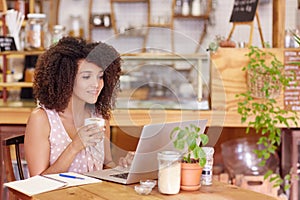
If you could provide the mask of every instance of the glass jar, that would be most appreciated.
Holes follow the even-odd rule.
[[[181,170],[181,156],[178,152],[172,151],[161,151],[163,152],[159,152],[157,156],[159,168],[158,177],[158,188],[160,193],[167,194],[177,194],[180,190]]]
[[[35,68],[33,67],[29,67],[31,68],[27,68],[25,71],[25,77],[24,78],[25,82],[33,82],[34,80],[34,74]]]
[[[83,21],[80,15],[71,15],[70,18],[70,22],[69,35],[73,37],[84,37],[84,30],[82,26],[83,26]]]
[[[192,13],[191,11],[192,15],[193,16],[200,16],[201,14],[201,4],[200,0],[193,0],[192,7]]]
[[[189,0],[183,0],[182,9],[182,15],[184,16],[188,16],[190,13],[190,9]]]
[[[52,44],[54,44],[58,42],[61,38],[65,36],[65,27],[62,25],[56,25],[53,27],[52,36]]]
[[[176,0],[175,4],[174,13],[177,15],[181,14],[182,10],[182,0]]]
[[[44,50],[46,46],[46,35],[48,30],[46,18],[46,14],[40,13],[31,13],[27,15],[28,19],[25,29],[25,49],[28,50]]]

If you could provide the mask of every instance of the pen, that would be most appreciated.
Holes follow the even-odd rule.
[[[59,176],[69,178],[75,179],[79,179],[84,180],[84,178],[83,177],[79,177],[71,175],[63,174],[59,174]]]

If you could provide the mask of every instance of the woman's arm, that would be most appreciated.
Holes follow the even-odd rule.
[[[45,174],[65,172],[68,170],[75,157],[78,152],[84,148],[84,146],[80,139],[80,137],[76,136],[54,163],[50,167],[50,143],[49,139],[50,131],[50,126],[47,115],[43,109],[38,108],[34,110],[31,114],[27,123],[25,134],[24,149],[25,147],[25,155],[29,169],[30,177],[39,174]]]
[[[117,164],[113,161],[111,152],[110,137],[110,125],[108,121],[106,120],[105,138],[104,145],[105,156],[104,167],[107,168],[113,168],[117,166]],[[126,154],[126,156],[125,157],[121,157],[118,162],[118,165],[123,167],[127,167],[130,166],[134,157],[134,152],[130,151]]]
[[[104,164],[104,168],[113,168],[117,166],[113,160],[112,157],[111,150],[110,139],[111,135],[110,130],[110,125],[108,120],[105,120],[105,132],[104,147],[105,157]]]
[[[49,141],[50,127],[46,113],[41,109],[37,107],[31,114],[27,122],[27,126],[26,127],[24,144],[25,156],[28,166],[30,175],[33,176],[41,173],[49,167],[50,145]]]

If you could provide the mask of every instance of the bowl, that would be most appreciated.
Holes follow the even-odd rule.
[[[270,158],[266,162],[265,166],[259,166],[262,159],[258,158],[254,151],[255,150],[261,150],[265,148],[263,145],[258,145],[257,142],[258,141],[256,137],[250,137],[252,138],[245,137],[247,138],[240,138],[227,141],[221,144],[221,151],[224,164],[232,179],[235,175],[239,174],[248,175],[263,175],[269,170],[276,171],[279,165],[279,159],[277,154],[271,154]]]
[[[140,183],[140,185],[147,187],[150,187],[151,189],[155,187],[156,183],[156,180],[141,180]]]
[[[147,195],[151,193],[152,189],[153,188],[142,185],[135,185],[135,190],[138,194],[143,195]]]

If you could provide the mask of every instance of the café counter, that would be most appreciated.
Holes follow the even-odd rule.
[[[146,109],[117,109],[112,112],[111,126],[140,126],[151,123],[157,123],[199,119],[208,119],[208,126],[227,127],[247,127],[247,123],[241,123],[241,117],[237,112],[238,100],[235,95],[247,91],[246,78],[246,72],[241,69],[247,64],[248,59],[245,55],[249,50],[245,48],[244,49],[226,48],[219,48],[218,51],[210,56],[210,91],[209,110],[168,109],[154,109],[150,108]],[[29,106],[25,103],[17,102],[21,105],[8,106],[2,105],[0,101],[0,124],[16,124],[25,125],[29,115],[34,106]],[[272,53],[276,54],[279,60],[283,62],[284,58],[283,53],[285,49],[272,48],[274,49],[269,49]],[[284,96],[282,91],[281,94],[276,100],[278,106],[283,107],[284,105]],[[149,58],[144,56],[143,59],[152,59],[153,56]],[[297,123],[300,124],[300,118]],[[203,58],[199,57],[199,61]],[[132,58],[138,58],[137,56]]]

